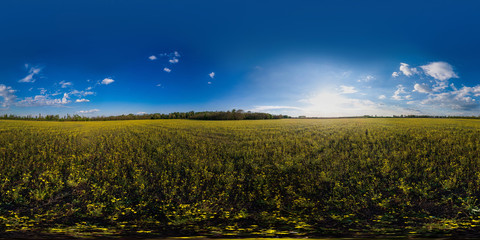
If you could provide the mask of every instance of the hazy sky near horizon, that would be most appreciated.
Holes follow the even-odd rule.
[[[193,111],[239,109],[283,114],[325,117],[336,116],[421,114],[438,115],[480,115],[480,16],[480,1],[365,1],[351,0],[321,1],[285,1],[237,0],[219,1],[155,0],[123,1],[119,0],[69,1],[4,0],[0,2],[0,114],[79,114],[88,116],[183,111]]]

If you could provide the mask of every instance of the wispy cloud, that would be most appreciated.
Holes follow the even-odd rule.
[[[52,99],[47,95],[37,95],[33,97],[27,97],[21,101],[17,102],[17,106],[27,107],[42,106],[57,106],[64,105],[70,102],[69,97],[70,96],[66,93],[65,92],[62,98]]]
[[[102,80],[101,83],[101,84],[106,85],[108,85],[114,82],[115,81],[111,78],[106,78]]]
[[[0,84],[0,97],[4,98],[3,99],[0,103],[3,108],[7,107],[16,99],[15,90],[10,87],[3,84]]]
[[[465,87],[461,89],[456,91],[439,93],[429,95],[428,98],[421,101],[421,104],[428,105],[438,108],[438,107],[443,108],[449,108],[455,110],[470,110],[478,108],[478,104],[475,99],[471,98],[471,94],[476,92],[480,92],[480,88],[478,85],[474,91],[474,88]]]
[[[392,96],[391,98],[394,100],[402,100],[405,98],[400,95],[406,93],[405,88],[404,86],[400,84],[401,85],[397,85],[397,89],[396,90]]]
[[[168,72],[166,73],[170,73],[172,70],[170,68],[164,67],[163,71]]]
[[[82,114],[90,114],[95,113],[101,111],[98,109],[91,109],[89,110],[82,110],[77,112],[77,113]]]
[[[158,58],[154,55],[152,55],[147,58],[153,61],[157,59]]]
[[[381,95],[377,98],[381,100],[386,99],[386,96],[385,95]]]
[[[350,94],[358,92],[355,88],[356,87],[350,86],[341,85],[340,88],[341,93],[346,94]]]
[[[252,109],[249,111],[258,112],[273,110],[281,110],[290,109],[301,110],[301,108],[292,106],[279,106],[271,105],[268,105],[264,106],[256,106]]]
[[[375,76],[371,75],[365,75],[367,76],[362,76],[361,78],[356,81],[358,82],[369,82],[375,79]]]
[[[28,73],[30,73],[25,77],[19,80],[18,82],[27,83],[32,83],[36,81],[36,79],[34,77],[39,74],[42,69],[38,67],[31,67],[27,64],[24,66],[28,69]]]
[[[215,76],[215,72],[212,72],[207,75],[211,76],[209,77],[213,79]]]
[[[173,51],[175,52],[165,53],[159,54],[158,56],[162,57],[166,57],[168,58],[168,62],[172,64],[175,64],[179,62],[179,58],[181,57],[180,53],[177,51]]]
[[[61,88],[65,88],[69,86],[71,86],[74,84],[71,82],[62,81],[58,83],[61,85]]]
[[[92,91],[82,91],[74,90],[68,93],[71,95],[78,96],[78,97],[82,97],[90,95],[94,95],[96,93]]]
[[[86,99],[77,99],[75,102],[79,103],[90,102],[90,100]]]

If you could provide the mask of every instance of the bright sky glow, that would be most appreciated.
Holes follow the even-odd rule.
[[[479,3],[475,1],[404,1],[400,4],[381,0],[297,1],[225,1],[169,1],[61,1],[7,0],[0,3],[0,114],[35,115],[40,114],[79,114],[88,116],[183,111],[225,110],[238,109],[284,114],[321,117],[375,115],[425,114],[430,115],[480,115],[480,84],[479,80],[480,32]]]

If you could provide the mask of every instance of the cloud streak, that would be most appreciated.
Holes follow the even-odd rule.
[[[71,95],[73,95],[78,97],[82,97],[90,95],[94,95],[96,93],[92,91],[82,91],[74,90],[68,93]]]
[[[101,111],[98,109],[91,109],[89,110],[82,110],[77,112],[77,113],[82,114],[90,114],[95,113]]]
[[[61,85],[61,88],[68,88],[66,87],[71,86],[74,84],[71,82],[62,81],[58,83]]]
[[[349,86],[341,85],[340,88],[341,93],[346,94],[350,94],[358,92],[353,86]]]
[[[33,97],[27,97],[16,104],[18,106],[25,107],[46,106],[59,106],[64,105],[71,102],[69,99],[69,95],[65,92],[62,98],[52,99],[47,95],[37,95]]]
[[[29,68],[28,72],[29,74],[25,77],[19,80],[18,82],[23,83],[32,83],[36,81],[36,79],[34,77],[39,74],[42,69],[38,67],[29,67],[29,66],[27,63],[25,66],[28,70]]]

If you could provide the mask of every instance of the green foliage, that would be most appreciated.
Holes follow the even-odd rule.
[[[34,116],[30,115],[24,116],[11,115],[6,114],[0,117],[0,119],[9,120],[24,120],[47,121],[94,121],[127,120],[161,119],[183,119],[206,120],[249,120],[274,119],[291,118],[286,115],[274,115],[267,113],[261,113],[248,111],[238,110],[233,109],[232,111],[214,111],[196,112],[192,111],[188,112],[175,112],[167,114],[154,113],[150,114],[145,113],[145,114],[138,115],[133,114],[113,116],[94,116],[90,117],[86,116],[81,116],[76,114],[72,116],[68,114],[61,117],[58,115],[42,115]]]
[[[478,230],[480,186],[480,121],[461,119],[288,119],[276,121],[213,121],[158,120],[99,122],[49,122],[0,120],[0,228],[6,231],[29,230],[56,231],[75,228],[79,231],[102,231],[113,228],[119,231],[166,232],[177,234],[252,234],[267,235],[298,234],[369,233],[419,234],[437,232],[442,233]]]

